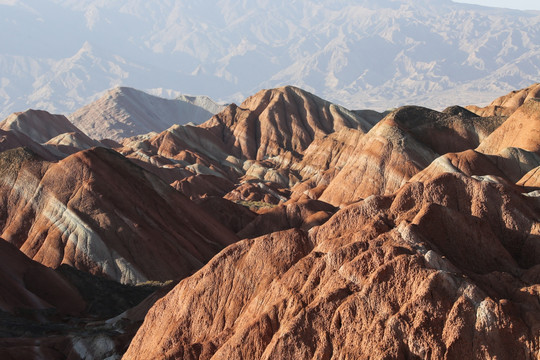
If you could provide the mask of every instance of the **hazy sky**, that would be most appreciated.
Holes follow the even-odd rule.
[[[499,7],[516,9],[527,10],[540,10],[540,0],[514,0],[510,1],[506,0],[454,0],[454,2],[466,3],[475,4],[486,6]]]

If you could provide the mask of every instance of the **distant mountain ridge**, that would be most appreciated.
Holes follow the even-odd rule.
[[[69,116],[70,120],[92,138],[101,139],[109,138],[114,140],[118,140],[128,137],[145,134],[151,132],[160,132],[176,124],[201,123],[209,119],[216,113],[222,110],[224,106],[217,104],[207,97],[185,96],[174,99],[166,99],[148,94],[142,91],[126,87],[118,87],[110,90],[99,99],[81,108]]]
[[[203,94],[228,102],[239,101],[263,88],[294,85],[350,109],[369,108],[383,110],[409,104],[441,109],[454,104],[486,103],[502,93],[529,85],[540,74],[540,13],[491,8],[455,3],[449,0],[429,1],[391,0],[385,1],[364,0],[272,2],[231,0],[216,2],[215,6],[183,2],[155,1],[151,3],[124,0],[115,2],[54,0],[40,1],[18,0],[0,5],[0,30],[11,35],[0,39],[0,117],[32,107],[67,114],[94,100],[106,89],[122,85],[145,89],[160,87],[195,94]]]

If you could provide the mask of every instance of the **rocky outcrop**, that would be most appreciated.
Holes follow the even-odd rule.
[[[63,115],[54,115],[42,110],[33,110],[31,109],[24,112],[13,113],[0,123],[0,129],[7,131],[16,131],[27,136],[37,143],[45,143],[61,134],[72,133],[77,133],[87,143],[94,142],[90,138],[74,125]]]
[[[528,100],[521,106],[495,131],[478,146],[478,151],[488,154],[496,154],[508,147],[520,148],[527,151],[540,153],[540,125],[540,99],[533,98]]]
[[[279,231],[297,228],[307,231],[313,227],[324,223],[335,213],[337,209],[331,205],[323,202],[306,198],[303,198],[296,201],[289,201],[276,207],[266,209],[259,214],[252,222],[248,224],[240,231],[236,234],[241,238],[253,238]]]
[[[353,128],[366,132],[373,126],[373,114],[363,117],[362,115],[325,101],[305,91],[289,86],[270,90],[263,90],[255,95],[248,98],[239,106],[231,105],[201,126],[209,130],[226,144],[231,154],[239,158],[262,160],[272,156],[280,155],[286,152],[290,152],[297,156],[303,153],[314,139],[345,128]]]
[[[346,204],[374,194],[391,194],[400,188],[403,184],[425,168],[440,155],[451,152],[464,151],[476,147],[505,121],[501,118],[483,118],[467,115],[463,116],[440,112],[416,106],[407,106],[396,110],[387,116],[359,140],[354,150],[350,151],[350,158],[329,184],[320,199],[335,205]]]
[[[196,274],[184,280],[151,309],[125,355],[125,359],[170,358],[195,359],[258,358],[412,358],[442,359],[465,358],[536,359],[540,354],[540,306],[538,302],[540,274],[540,223],[533,199],[524,197],[507,187],[454,174],[444,174],[424,183],[409,183],[392,196],[374,196],[344,208],[323,225],[313,229],[308,233],[295,229],[240,242],[227,248]]]
[[[70,156],[56,163],[48,163],[39,160],[36,156],[22,150],[3,152],[0,157],[0,220],[2,235],[5,239],[19,248],[29,257],[47,266],[55,268],[63,264],[71,265],[80,270],[105,276],[124,283],[137,283],[149,280],[165,280],[184,277],[199,268],[224,247],[237,240],[236,236],[178,192],[154,176],[113,151],[102,148],[93,148]]]
[[[95,139],[109,139],[118,140],[151,132],[161,132],[176,124],[182,125],[190,122],[201,123],[207,120],[223,108],[207,98],[203,102],[193,98],[182,98],[171,100],[157,97],[132,88],[119,87],[109,91],[99,99],[81,108],[69,116],[70,120],[87,134]]]
[[[513,91],[506,95],[500,97],[495,100],[489,105],[485,107],[480,107],[472,105],[467,107],[467,109],[480,116],[509,116],[528,100],[540,97],[540,83],[536,83],[524,89]]]
[[[39,310],[46,311],[54,310],[64,315],[81,315],[86,308],[86,304],[77,289],[64,278],[53,270],[30,259],[14,246],[0,238],[0,294],[0,310],[6,312],[35,311],[35,316],[39,316]]]

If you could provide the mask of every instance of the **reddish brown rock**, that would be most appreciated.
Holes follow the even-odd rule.
[[[221,177],[210,175],[194,175],[173,183],[172,186],[186,196],[193,200],[204,197],[215,196],[219,196],[221,197],[233,190],[235,186],[231,181]]]
[[[236,234],[241,238],[252,238],[264,235],[270,233],[295,228],[299,228],[306,231],[325,222],[334,214],[337,209],[331,205],[320,201],[304,198],[297,201],[289,201],[276,207],[270,209],[259,215],[250,223]]]
[[[252,203],[260,203],[261,206],[265,205],[274,205],[286,201],[289,194],[288,190],[280,187],[276,184],[268,182],[249,182],[249,181],[241,184],[224,196],[225,199],[240,203],[244,203],[248,206]]]
[[[440,154],[467,150],[476,146],[500,125],[501,119],[490,119],[475,117],[454,115],[450,113],[442,113],[417,106],[405,106],[388,115],[371,130],[359,140],[349,159],[325,190],[320,199],[335,205],[350,203],[374,194],[392,194],[413,176],[424,169]]]
[[[257,214],[249,209],[248,207],[220,197],[214,196],[207,197],[204,197],[197,200],[197,204],[205,211],[230,230],[236,233],[243,229],[256,218]]]
[[[337,206],[355,201],[376,194],[389,194],[394,192],[413,176],[428,165],[436,157],[436,153],[425,145],[414,138],[395,118],[399,116],[399,110],[389,115],[365,135],[356,146],[355,153],[334,178],[319,199]]]
[[[141,166],[157,175],[169,184],[197,174],[212,175],[227,178],[234,182],[242,173],[242,163],[228,155],[227,151],[222,142],[205,129],[193,126],[180,126],[176,125],[158,134],[153,133],[124,140],[123,147],[116,149],[125,156],[135,161]]]
[[[340,169],[356,155],[355,151],[364,134],[362,131],[346,128],[313,141],[306,150],[301,161],[291,165],[292,169],[297,170],[304,181],[312,180],[313,183],[311,187],[321,185],[328,185],[330,181],[337,172],[336,170]]]
[[[411,358],[444,359],[465,358],[536,359],[540,354],[540,305],[537,299],[540,288],[540,224],[529,200],[503,186],[475,180],[460,175],[446,174],[425,183],[410,183],[393,196],[373,197],[344,208],[323,225],[310,231],[309,235],[298,230],[276,233],[252,240],[242,241],[226,249],[196,274],[182,282],[151,309],[124,358],[128,359],[163,358],[199,359],[254,358]]]
[[[51,150],[37,143],[24,134],[16,131],[10,131],[0,130],[0,153],[8,150],[17,148],[22,147],[26,148],[46,160],[53,161],[59,158],[49,151]]]
[[[198,269],[224,247],[237,240],[236,236],[181,194],[157,178],[113,151],[101,147],[76,153],[57,163],[46,163],[21,150],[1,153],[0,162],[0,221],[3,238],[20,248],[27,256],[45,265],[55,268],[62,264],[69,264],[81,270],[102,275],[126,283],[136,283],[151,280],[165,280],[183,277]]]
[[[33,140],[38,143],[44,143],[62,134],[69,133],[74,133],[78,134],[79,138],[87,144],[95,142],[86,135],[74,125],[63,115],[54,115],[42,110],[33,110],[31,109],[24,112],[20,112],[12,114],[0,123],[0,129],[7,131],[15,131],[24,134]]]
[[[13,312],[21,310],[46,310],[55,309],[62,314],[79,315],[85,310],[86,304],[76,288],[56,272],[30,259],[15,247],[4,240],[0,238],[0,294],[0,311]]]
[[[345,128],[352,128],[361,130],[365,132],[371,128],[373,123],[373,114],[359,114],[330,103],[300,89],[289,86],[270,90],[263,90],[255,95],[248,98],[239,106],[231,105],[200,126],[208,129],[225,143],[232,155],[239,158],[262,160],[268,157],[279,155],[285,152],[290,152],[297,155],[302,154],[314,139]]]
[[[527,188],[530,190],[540,190],[540,166],[537,167],[531,170],[520,179],[517,183],[519,185]]]
[[[540,84],[538,83],[523,89],[515,91],[500,97],[495,100],[489,105],[482,108],[474,105],[468,106],[466,108],[480,116],[509,116],[528,100],[540,97]]]
[[[477,150],[486,154],[497,154],[506,148],[510,147],[519,148],[533,152],[540,152],[540,116],[540,99],[529,99],[521,106],[495,131],[478,146]]]

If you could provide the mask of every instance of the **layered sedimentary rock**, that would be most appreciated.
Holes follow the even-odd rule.
[[[513,113],[502,125],[480,144],[478,151],[488,154],[496,154],[508,147],[514,147],[533,152],[540,152],[540,116],[540,99],[533,98],[528,100]]]
[[[540,223],[538,217],[538,204],[509,188],[457,174],[444,174],[424,183],[409,183],[392,196],[374,196],[344,208],[323,225],[307,233],[296,229],[240,242],[226,249],[192,277],[186,279],[151,309],[125,356],[126,359],[167,358],[199,359],[254,358],[419,358],[438,359],[466,358],[535,359],[540,355],[540,306],[538,302],[540,274]]]
[[[237,233],[240,238],[253,238],[278,231],[298,228],[307,231],[313,227],[324,223],[336,212],[336,208],[326,203],[320,201],[303,198],[296,201],[289,201],[283,204],[260,213],[261,214]]]
[[[25,310],[49,310],[54,309],[62,314],[79,315],[86,309],[86,304],[76,288],[60,275],[51,269],[40,264],[30,259],[14,246],[0,238],[0,294],[0,311],[11,312]]]
[[[224,247],[236,241],[235,235],[218,223],[181,194],[157,178],[113,151],[101,147],[76,153],[56,163],[44,162],[29,152],[19,149],[2,153],[0,157],[0,220],[2,237],[19,248],[29,257],[47,266],[55,268],[62,264],[70,264],[78,269],[126,283],[136,283],[151,280],[165,280],[184,277],[199,268]]]
[[[485,107],[480,107],[472,105],[466,108],[480,116],[509,116],[522,105],[526,102],[531,99],[540,97],[540,82],[523,89],[514,91],[496,99],[489,105]]]
[[[228,147],[233,155],[239,158],[262,160],[268,157],[279,155],[289,151],[295,155],[302,154],[314,139],[344,128],[352,128],[361,130],[365,132],[371,128],[374,122],[373,114],[369,113],[364,116],[328,102],[300,89],[291,86],[268,90],[263,90],[255,95],[248,98],[239,106],[233,104],[201,126],[208,129],[224,142]]]
[[[9,116],[0,123],[0,129],[7,131],[16,131],[24,134],[33,140],[38,143],[44,143],[61,134],[68,133],[77,133],[88,142],[93,141],[63,115],[54,115],[42,110],[33,110],[31,109],[24,112],[15,113]]]
[[[87,134],[92,137],[98,139],[110,138],[116,140],[152,132],[160,132],[176,124],[201,123],[207,120],[223,108],[207,98],[203,101],[199,101],[195,98],[166,99],[154,96],[132,88],[119,87],[109,91],[96,101],[83,107],[69,116],[70,120]]]
[[[416,174],[425,168],[440,155],[450,152],[463,151],[476,147],[504,122],[504,118],[483,118],[443,113],[415,106],[408,106],[400,108],[388,115],[360,139],[347,162],[325,190],[320,199],[327,202],[337,205],[358,200],[373,194],[392,194]]]

